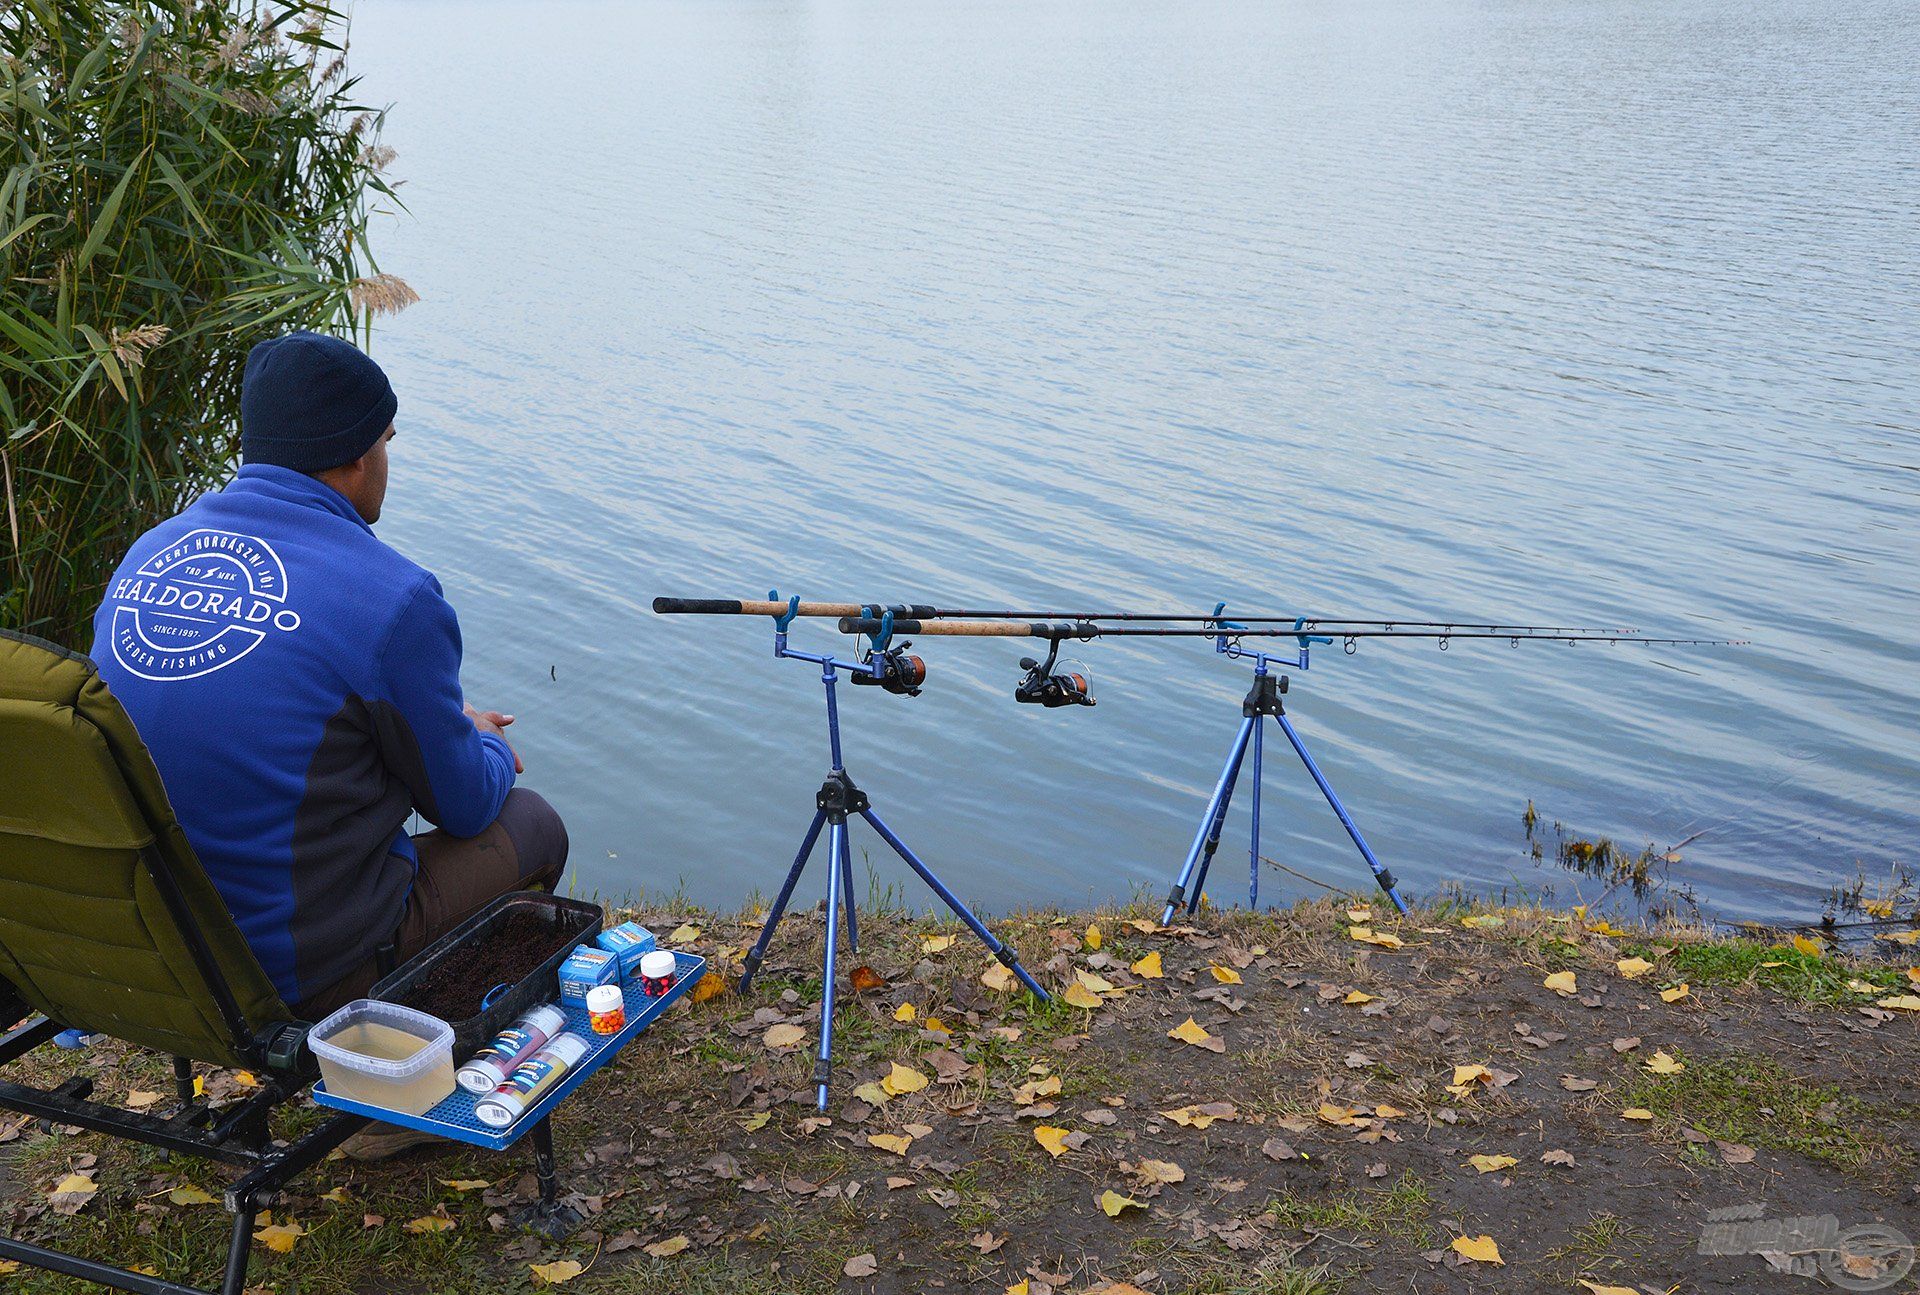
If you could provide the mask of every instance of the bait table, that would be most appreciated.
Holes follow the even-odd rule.
[[[480,1096],[460,1088],[421,1116],[404,1114],[329,1093],[323,1079],[311,1091],[317,1104],[490,1150],[505,1150],[529,1132],[533,1135],[540,1202],[527,1208],[520,1221],[553,1238],[563,1236],[580,1222],[576,1213],[559,1201],[549,1118],[551,1111],[589,1077],[655,1021],[706,974],[706,960],[698,955],[675,951],[676,977],[672,988],[662,997],[648,997],[636,983],[622,984],[627,1023],[615,1035],[594,1034],[583,1003],[560,1002],[567,1017],[567,1030],[588,1041],[588,1050],[579,1063],[569,1069],[552,1089],[539,1097],[511,1126],[497,1129],[481,1123],[473,1113]]]

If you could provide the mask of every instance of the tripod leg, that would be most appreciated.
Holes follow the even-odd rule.
[[[744,995],[750,988],[764,957],[774,931],[782,917],[796,884],[817,841],[826,817],[824,810],[817,811],[774,903],[770,909],[762,930],[753,947],[743,961],[743,969],[738,991]]]
[[[841,899],[842,870],[837,866],[829,867],[819,1049],[813,1074],[816,1090],[816,1108],[823,1113],[828,1106],[828,1088],[831,1070],[832,1027],[836,976],[839,912]],[[829,828],[829,848],[836,859],[842,857],[846,848],[847,825],[844,819],[834,821]]]
[[[1251,796],[1251,834],[1249,888],[1249,910],[1258,910],[1258,885],[1260,864],[1261,814],[1261,790],[1263,770],[1264,725],[1257,722],[1253,735],[1253,762]]]
[[[1205,814],[1173,887],[1170,891],[1160,920],[1162,925],[1171,924],[1175,914],[1186,900],[1189,886],[1194,880],[1201,854],[1230,793],[1254,725],[1258,722],[1259,716],[1249,716],[1244,718],[1207,807]],[[1192,889],[1197,901],[1198,889],[1196,884]]]
[[[1013,974],[1041,1001],[1051,1001],[1050,996],[1026,970],[1013,950],[999,941],[971,910],[896,836],[870,808],[860,810],[862,816],[889,845]]]
[[[1187,902],[1187,912],[1191,914],[1197,911],[1207,877],[1221,838],[1226,817],[1245,757],[1246,744],[1242,743],[1227,779],[1225,795],[1220,798],[1200,861],[1191,884]],[[1252,735],[1257,741],[1260,731],[1256,720]]]
[[[1345,808],[1286,717],[1276,716],[1281,727],[1372,871],[1379,885],[1402,914],[1408,912],[1408,906],[1398,892],[1396,881],[1367,844]]]
[[[850,833],[842,832],[841,837],[840,852],[837,864],[841,871],[841,885],[849,951],[857,953],[858,939],[855,895],[850,853]]]

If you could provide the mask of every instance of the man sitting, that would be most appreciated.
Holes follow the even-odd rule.
[[[502,892],[558,882],[569,846],[560,818],[537,794],[513,786],[521,765],[502,732],[514,717],[466,705],[459,681],[462,637],[436,578],[374,537],[386,491],[396,398],[382,369],[350,343],[299,331],[253,347],[244,370],[241,466],[234,480],[140,537],[114,575],[95,619],[94,661],[148,746],[188,838],[266,972],[296,1014],[312,1022],[366,991],[379,975],[382,946],[403,962]],[[410,837],[404,824],[416,810],[441,829]]]

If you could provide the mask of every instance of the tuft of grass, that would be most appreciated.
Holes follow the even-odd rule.
[[[1409,1170],[1388,1187],[1333,1193],[1317,1190],[1289,1190],[1277,1195],[1267,1209],[1283,1227],[1382,1236],[1425,1248],[1433,1238],[1431,1193],[1422,1179]]]
[[[1670,977],[1695,983],[1752,984],[1804,1002],[1819,1004],[1854,1004],[1871,1000],[1847,987],[1854,980],[1897,993],[1902,978],[1896,969],[1858,965],[1829,957],[1809,955],[1789,945],[1771,945],[1748,939],[1682,944],[1657,959],[1649,945],[1627,945],[1627,952],[1655,960]]]
[[[1873,1108],[1833,1087],[1801,1078],[1768,1058],[1739,1054],[1710,1058],[1687,1058],[1675,1050],[1686,1066],[1680,1074],[1661,1076],[1638,1072],[1623,1104],[1643,1107],[1666,1119],[1683,1123],[1717,1139],[1802,1155],[1847,1169],[1858,1169],[1879,1160],[1909,1160],[1911,1153],[1886,1141],[1875,1132]]]

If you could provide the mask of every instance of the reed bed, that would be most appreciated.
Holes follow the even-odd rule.
[[[379,141],[384,112],[359,103],[346,64],[347,16],[317,0],[0,0],[0,489],[3,493],[0,623],[85,648],[88,621],[107,576],[136,535],[230,473],[238,447],[240,374],[250,345],[296,326],[365,335],[373,317],[414,300],[412,289],[377,266],[365,241],[369,217],[398,201],[383,172],[393,153]]]

